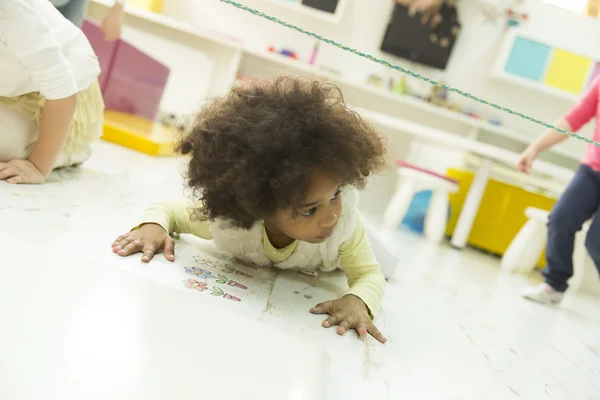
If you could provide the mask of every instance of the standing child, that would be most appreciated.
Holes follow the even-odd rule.
[[[100,72],[98,61],[89,43],[82,32],[62,16],[48,0],[0,0],[0,122],[0,180],[6,180],[10,183],[42,183],[53,169],[82,163],[90,157],[89,143],[101,136],[103,121],[103,102],[97,79]]]
[[[559,303],[568,287],[567,281],[573,274],[573,258],[575,234],[581,229],[583,224],[595,214],[586,237],[586,247],[597,268],[600,270],[600,216],[598,212],[600,205],[600,147],[589,143],[582,163],[577,170],[574,177],[554,207],[549,217],[546,256],[549,265],[543,272],[546,281],[537,286],[523,289],[523,296],[529,299],[548,304]],[[600,142],[600,125],[598,121],[600,114],[600,80],[595,80],[585,95],[573,109],[554,125],[561,129],[576,132],[592,119],[597,118],[593,139]],[[555,130],[549,130],[539,138],[523,153],[517,166],[520,171],[529,173],[533,162],[538,154],[565,140],[568,136]]]
[[[182,142],[180,148],[183,153],[191,155],[188,172],[188,184],[193,190],[198,202],[197,206],[167,202],[155,204],[148,210],[138,228],[119,237],[113,244],[113,251],[122,257],[142,251],[142,261],[147,262],[161,249],[169,261],[174,261],[174,244],[170,233],[190,233],[205,239],[212,239],[216,246],[244,261],[263,267],[274,267],[314,273],[318,270],[329,271],[340,268],[345,271],[351,291],[342,298],[322,303],[311,309],[311,313],[331,315],[322,323],[324,327],[338,325],[339,335],[353,328],[362,335],[368,332],[382,342],[386,341],[371,320],[379,309],[386,283],[371,249],[357,207],[358,196],[356,188],[364,186],[367,177],[385,166],[385,150],[381,137],[355,113],[347,109],[337,88],[328,84],[293,78],[281,78],[273,82],[255,82],[235,88],[226,96],[214,101],[199,113],[194,129]]]

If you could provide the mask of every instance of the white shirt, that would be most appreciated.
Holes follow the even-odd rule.
[[[39,92],[49,100],[65,98],[88,88],[100,73],[99,63],[92,48],[83,32],[62,16],[58,10],[47,0],[0,0],[0,96],[13,97],[32,92]]]

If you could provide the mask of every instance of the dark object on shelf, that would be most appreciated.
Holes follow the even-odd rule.
[[[386,30],[381,46],[381,50],[387,53],[407,59],[428,66],[440,69],[445,69],[461,26],[458,20],[458,15],[455,5],[444,2],[439,9],[435,9],[435,15],[418,13],[411,17],[407,6],[396,4]]]
[[[338,0],[302,0],[302,5],[306,6],[320,10],[326,12],[334,14],[336,10],[338,4]]]

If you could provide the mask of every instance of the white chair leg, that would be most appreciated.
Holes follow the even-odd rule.
[[[546,243],[546,227],[543,221],[533,219],[529,219],[514,238],[509,247],[503,256],[501,262],[501,268],[510,271],[518,271],[524,273],[529,273],[533,271],[542,251]]]
[[[383,223],[384,227],[390,229],[396,229],[402,221],[409,207],[413,197],[415,189],[415,183],[411,180],[402,180],[397,191],[388,205],[385,212]]]
[[[430,242],[439,243],[444,237],[448,213],[448,207],[449,201],[447,192],[443,190],[434,190],[430,202],[428,211],[426,217],[425,216],[424,229],[425,236]]]

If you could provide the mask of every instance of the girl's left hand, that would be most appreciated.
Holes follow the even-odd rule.
[[[353,329],[361,336],[369,333],[379,341],[384,344],[387,340],[381,333],[373,323],[369,315],[367,306],[359,297],[352,295],[346,295],[340,299],[327,301],[319,304],[309,311],[314,314],[329,314],[329,317],[321,324],[327,328],[338,324],[337,333],[343,336],[348,330]]]
[[[0,163],[0,180],[5,180],[10,184],[40,184],[45,181],[45,177],[35,166],[35,165],[28,160],[12,160],[7,163]]]

